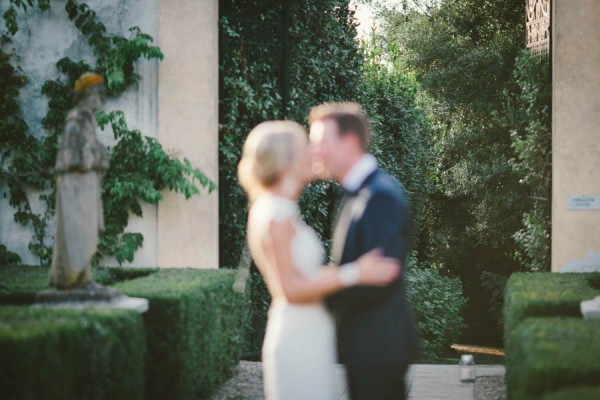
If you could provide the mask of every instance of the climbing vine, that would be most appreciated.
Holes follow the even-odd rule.
[[[52,258],[52,245],[47,228],[55,213],[54,162],[66,115],[74,105],[72,89],[74,81],[84,72],[93,71],[104,76],[109,95],[117,96],[138,82],[140,77],[135,70],[135,63],[141,58],[162,60],[163,55],[160,49],[152,44],[153,38],[136,27],[129,29],[127,36],[109,33],[94,11],[87,4],[74,0],[68,0],[64,6],[69,19],[87,40],[96,59],[94,65],[64,57],[55,64],[59,75],[56,79],[46,81],[42,87],[42,94],[48,98],[48,111],[41,123],[47,133],[40,139],[30,133],[27,124],[22,117],[18,100],[19,90],[28,82],[23,70],[18,64],[18,54],[10,47],[13,37],[18,31],[18,12],[26,12],[35,8],[45,12],[51,7],[48,0],[11,0],[3,15],[5,30],[1,36],[0,59],[0,89],[3,94],[0,98],[0,183],[7,188],[5,195],[15,211],[14,222],[33,228],[33,236],[27,248],[46,266]],[[166,189],[184,194],[187,198],[200,194],[202,187],[211,193],[217,186],[186,159],[180,160],[169,155],[155,139],[143,136],[139,131],[129,129],[124,115],[120,110],[107,113],[99,112],[96,117],[100,128],[111,127],[117,143],[110,150],[110,166],[103,182],[103,196],[105,219],[105,227],[94,262],[98,263],[102,256],[114,256],[119,263],[132,262],[136,250],[143,245],[142,233],[125,232],[130,214],[142,216],[141,201],[155,205],[162,198],[161,191]],[[0,256],[15,262],[15,255],[3,246]],[[31,197],[37,195],[42,206],[41,210],[34,206]]]

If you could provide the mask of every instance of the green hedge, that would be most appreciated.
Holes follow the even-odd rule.
[[[600,280],[600,274],[596,273],[591,274],[575,273],[562,274],[552,273],[515,273],[508,279],[505,295],[505,306],[504,310],[505,322],[505,340],[509,337],[515,325],[525,318],[533,316],[581,316],[580,305],[581,300],[590,299],[600,294],[598,287]]]
[[[148,312],[143,315],[143,323],[146,334],[145,397],[151,399],[196,399],[209,393],[219,384],[229,377],[239,360],[244,334],[244,324],[248,305],[246,296],[232,289],[237,272],[230,270],[104,268],[94,270],[96,280],[103,284],[109,284],[130,296],[147,298],[150,304]],[[37,292],[47,288],[48,268],[18,266],[0,268],[0,305],[13,304],[19,305],[32,304]],[[71,315],[74,319],[81,311],[73,311]]]
[[[147,334],[146,399],[193,399],[204,398],[219,384],[229,377],[237,364],[242,346],[247,302],[245,296],[231,289],[237,273],[231,270],[162,270],[146,277],[120,283],[114,286],[128,295],[150,299],[149,311],[143,315]]]
[[[570,388],[547,394],[542,397],[541,400],[596,400],[600,399],[600,386],[583,386],[579,387]]]
[[[600,342],[597,337],[600,330],[600,320],[584,320],[580,318],[566,317],[554,318],[528,318],[518,325],[512,334],[510,351],[507,357],[507,378],[509,398],[517,400],[524,399],[529,399],[573,385],[597,385],[600,381]]]
[[[574,393],[586,393],[590,396],[597,392],[594,386],[600,384],[600,343],[597,339],[597,334],[600,330],[600,320],[582,320],[580,310],[580,301],[599,295],[600,274],[517,273],[512,275],[507,284],[505,296],[505,341],[507,374],[506,378],[509,400],[528,399],[551,399],[574,398]]]
[[[64,399],[142,399],[144,387],[143,367],[145,350],[142,319],[137,312],[120,310],[89,311],[8,306],[0,307],[0,392],[2,399]]]

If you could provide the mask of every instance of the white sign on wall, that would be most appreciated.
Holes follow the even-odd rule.
[[[600,195],[582,195],[578,196],[568,196],[568,210],[600,210]]]

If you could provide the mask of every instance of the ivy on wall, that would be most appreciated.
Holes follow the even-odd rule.
[[[141,77],[135,72],[135,63],[141,58],[162,60],[163,55],[159,48],[153,45],[153,38],[136,27],[130,28],[127,36],[109,33],[94,11],[85,3],[74,0],[66,0],[65,9],[69,19],[78,29],[91,47],[96,60],[94,65],[62,57],[56,64],[58,78],[44,82],[41,93],[48,98],[48,112],[41,122],[47,134],[39,139],[33,136],[22,116],[18,100],[19,90],[28,82],[23,69],[15,63],[18,57],[14,49],[9,49],[14,35],[18,32],[18,12],[27,12],[36,8],[44,12],[50,8],[50,1],[10,0],[7,8],[2,15],[5,27],[0,44],[0,175],[0,183],[7,188],[8,203],[15,209],[14,222],[33,228],[33,235],[28,247],[42,265],[48,265],[52,257],[52,234],[46,230],[55,213],[54,162],[66,115],[74,105],[72,89],[75,80],[84,72],[94,71],[104,76],[109,95],[117,96],[137,83]],[[203,188],[210,193],[217,186],[186,159],[180,160],[169,155],[155,139],[143,136],[140,131],[128,129],[124,114],[120,110],[107,113],[99,112],[96,117],[101,129],[111,125],[116,143],[110,151],[110,166],[103,182],[103,198],[105,218],[105,227],[94,262],[98,263],[102,256],[114,256],[119,264],[132,261],[136,252],[143,244],[142,233],[125,232],[130,214],[142,216],[141,201],[154,205],[162,199],[161,190],[168,190],[182,193],[187,198],[199,194]],[[0,264],[6,259],[14,263],[16,255],[3,246],[0,252]],[[31,197],[37,195],[43,210],[33,208]]]

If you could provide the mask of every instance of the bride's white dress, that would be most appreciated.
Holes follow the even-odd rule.
[[[336,373],[334,365],[336,360],[335,330],[332,318],[322,303],[301,305],[288,303],[281,299],[274,299],[269,310],[266,334],[262,351],[263,373],[266,400],[329,400],[336,399]],[[312,278],[319,274],[323,259],[323,247],[315,232],[299,219],[297,203],[281,197],[265,195],[256,200],[250,211],[248,228],[250,249],[256,264],[264,265],[264,255],[259,241],[268,234],[269,222],[291,220],[296,228],[296,233],[292,242],[292,264],[300,271]]]

